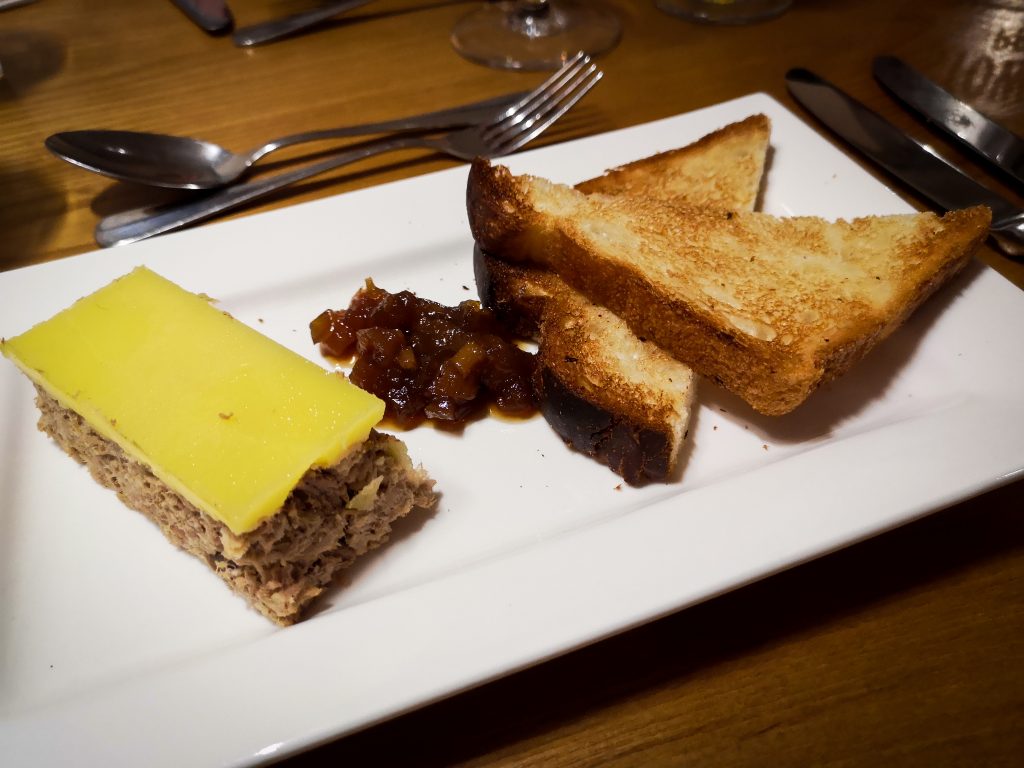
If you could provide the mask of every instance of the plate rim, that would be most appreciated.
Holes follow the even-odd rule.
[[[231,659],[214,652],[132,680],[120,681],[77,697],[2,718],[0,732],[16,761],[78,762],[97,759],[172,765],[184,760],[244,766],[293,754],[689,606],[912,521],[969,497],[1024,476],[1024,439],[1004,431],[984,458],[999,455],[986,466],[978,459],[950,469],[938,484],[922,474],[908,479],[900,466],[872,466],[873,486],[856,477],[856,502],[873,508],[859,526],[851,524],[823,539],[797,479],[830,464],[835,454],[854,455],[884,431],[890,448],[936,461],[948,458],[938,438],[946,432],[1005,423],[1008,410],[1024,424],[1024,406],[1003,388],[985,384],[939,409],[816,447],[732,478],[729,483],[713,483],[653,502],[630,516],[606,519],[384,597],[321,616],[231,651]],[[675,563],[670,539],[648,543],[643,571],[628,580],[609,578],[607,563],[624,541],[641,546],[638,520],[662,532],[685,536],[704,516],[731,514],[752,498],[760,498],[773,526],[782,522],[785,556],[748,557],[741,571],[711,560]],[[263,712],[248,724],[226,724],[217,716],[239,692],[203,696],[188,713],[156,707],[165,718],[153,729],[153,709],[138,705],[175,701],[209,679],[231,680],[267,658],[284,659],[255,686],[305,698],[304,707],[322,713],[312,719],[303,712]],[[184,248],[209,240],[223,242],[244,231],[301,215],[315,216],[345,201],[375,199],[443,175],[465,174],[465,168],[453,168],[180,233],[164,240]],[[102,258],[96,286],[171,245],[101,251],[0,274],[0,286],[48,279],[53,273],[90,274]],[[533,151],[551,153],[601,137],[639,135],[654,125],[748,108],[808,126],[773,97],[759,93],[648,123]],[[971,277],[968,290],[1006,295],[999,273],[984,267]],[[442,631],[447,622],[458,621],[468,610],[476,617],[474,633],[455,642]],[[430,655],[404,655],[399,636],[413,630]],[[572,602],[583,621],[553,622],[559,606]],[[346,638],[361,634],[382,637],[382,645],[369,652]],[[176,736],[199,722],[207,723],[184,752]],[[311,689],[308,680],[343,679],[346,691]],[[355,689],[363,697],[357,712],[345,711],[344,693]],[[324,650],[328,640],[339,641],[350,655],[344,660]],[[565,550],[579,547],[572,571],[564,571]],[[383,691],[371,672],[402,683]],[[741,544],[749,551],[761,528],[755,527]],[[131,735],[147,728],[154,739],[132,741]],[[911,209],[890,190],[874,181],[895,199],[888,202]],[[689,520],[677,514],[681,497],[685,499]],[[509,159],[513,167],[530,161],[526,154]],[[63,739],[48,738],[55,728],[63,729]],[[667,585],[687,579],[687,590]],[[362,669],[352,669],[352,660],[362,660]]]

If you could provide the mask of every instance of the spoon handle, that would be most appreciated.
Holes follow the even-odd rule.
[[[325,160],[269,178],[228,187],[184,204],[164,206],[156,209],[142,208],[111,215],[101,220],[95,230],[95,239],[100,246],[105,247],[127,244],[178,229],[257,199],[289,185],[368,157],[399,149],[421,147],[436,148],[436,140],[418,136],[400,136],[374,142],[358,149],[345,152]]]
[[[335,2],[304,12],[244,27],[235,31],[232,36],[235,45],[241,47],[249,47],[271,42],[285,36],[290,35],[340,14],[367,4],[372,0],[347,0],[343,2]]]

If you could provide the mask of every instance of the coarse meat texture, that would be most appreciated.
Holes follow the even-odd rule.
[[[50,435],[65,452],[87,467],[97,482],[115,491],[123,502],[156,523],[171,542],[202,560],[265,617],[284,627],[299,621],[312,601],[333,581],[336,575],[360,556],[382,545],[388,538],[393,523],[417,508],[430,508],[436,501],[433,482],[422,469],[413,466],[401,441],[373,430],[368,438],[331,467],[309,469],[278,511],[247,533],[237,535],[164,484],[145,465],[125,455],[121,448],[94,431],[77,413],[66,408],[38,387],[37,403],[41,414],[38,428]]]

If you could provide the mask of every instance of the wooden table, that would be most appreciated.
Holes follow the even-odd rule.
[[[294,758],[290,764],[531,765],[1019,765],[1024,747],[1024,486],[1018,481],[887,535],[689,610]],[[129,128],[201,136],[240,150],[290,132],[424,110],[534,85],[541,75],[491,70],[462,60],[450,49],[446,33],[470,3],[381,1],[320,32],[266,47],[243,51],[199,31],[169,2],[44,0],[0,15],[0,127],[0,269],[65,258],[94,248],[91,233],[98,216],[153,199],[147,193],[75,169],[45,152],[42,139],[54,131],[91,127]],[[792,65],[811,67],[1022,205],[1021,195],[903,111],[872,80],[869,64],[880,52],[900,55],[1018,132],[1024,132],[1024,3],[1019,0],[800,0],[780,19],[742,27],[703,26],[665,15],[648,2],[617,1],[624,32],[620,45],[600,61],[608,77],[553,139],[562,140],[669,116],[757,91],[767,92],[801,114],[784,89],[783,74]],[[411,155],[374,161],[311,182],[243,215],[452,166],[450,161]],[[231,0],[236,19],[243,24],[309,6],[297,0]],[[985,247],[980,258],[1024,288],[1024,269]],[[992,329],[1018,346],[1020,329]]]

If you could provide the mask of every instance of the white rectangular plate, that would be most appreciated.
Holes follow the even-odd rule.
[[[885,530],[1016,477],[1024,467],[1024,348],[1006,338],[1024,327],[1024,302],[1019,291],[991,270],[975,265],[931,301],[855,370],[788,417],[765,419],[711,385],[703,385],[684,470],[676,481],[633,490],[598,464],[568,451],[539,417],[519,424],[490,419],[471,424],[460,437],[424,427],[403,435],[414,457],[432,472],[444,497],[435,513],[405,521],[388,547],[357,565],[307,622],[277,630],[235,597],[202,564],[168,545],[155,527],[123,506],[36,430],[31,388],[10,364],[0,364],[0,737],[4,765],[241,765],[299,750],[694,603]],[[392,292],[405,288],[448,304],[475,297],[464,198],[466,167],[0,275],[0,333],[13,336],[141,263],[191,290],[215,296],[234,315],[308,358],[322,361],[307,336],[307,323],[325,307],[343,307],[367,275]],[[763,208],[772,213],[842,217],[907,211],[907,206],[775,101],[759,94],[674,118],[517,155],[511,168],[572,183],[624,162],[687,143],[726,124],[762,111],[773,120],[772,154]]]

